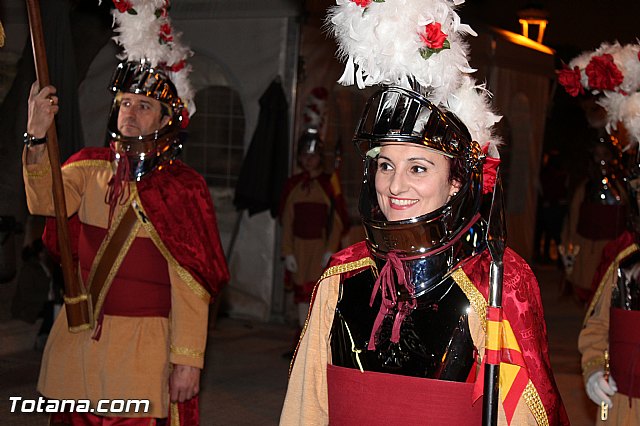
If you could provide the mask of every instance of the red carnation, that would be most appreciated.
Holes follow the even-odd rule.
[[[167,23],[165,23],[161,26],[160,31],[160,38],[165,42],[170,42],[173,40],[173,36],[171,35],[172,31],[171,26]]]
[[[173,72],[177,72],[181,71],[184,68],[186,64],[184,60],[182,60],[168,67],[169,70]]]
[[[364,8],[368,6],[371,2],[373,0],[350,0],[353,2],[357,5]]]
[[[482,193],[487,194],[493,192],[495,186],[496,180],[497,170],[499,166],[500,162],[500,158],[491,157],[487,155],[489,144],[488,144],[482,149],[485,155],[483,167],[483,186]]]
[[[604,54],[599,56],[594,56],[586,67],[585,72],[588,78],[589,85],[592,89],[599,90],[613,90],[623,82],[623,75],[615,64],[612,55],[608,54]]]
[[[435,23],[431,23],[425,26],[425,32],[420,35],[421,40],[425,43],[426,47],[430,49],[442,49],[444,45],[448,35],[441,31],[441,24],[436,22]]]
[[[131,3],[127,0],[113,0],[113,2],[118,11],[122,13],[127,12],[130,8],[131,10],[132,6]]]
[[[188,126],[189,122],[190,119],[188,110],[186,106],[184,107],[183,108],[181,114],[181,125],[180,127],[184,129],[185,128]]]
[[[562,85],[569,95],[575,97],[579,94],[584,94],[584,89],[581,82],[581,74],[578,66],[576,66],[572,69],[565,65],[563,69],[557,72],[558,78],[558,82]]]

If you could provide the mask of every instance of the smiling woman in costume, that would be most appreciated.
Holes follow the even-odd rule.
[[[490,130],[498,118],[489,109],[486,90],[460,71],[468,68],[459,33],[473,31],[459,22],[451,1],[402,1],[378,2],[339,2],[329,16],[348,66],[343,82],[350,80],[348,73],[355,73],[353,80],[363,85],[384,84],[368,101],[353,139],[365,162],[359,209],[367,239],[335,254],[315,289],[309,316],[290,370],[290,380],[281,417],[281,425],[326,424],[480,424],[482,415],[483,377],[487,355],[485,348],[489,283],[488,213],[496,178],[498,138]],[[499,424],[526,425],[569,424],[549,364],[546,329],[537,281],[525,261],[508,247],[504,253],[503,323]],[[360,46],[369,25],[375,25],[377,37],[399,22],[403,23],[379,49],[396,64],[387,68],[376,57],[376,46]],[[426,40],[439,39],[439,45],[427,44]],[[424,34],[412,30],[426,27]],[[403,49],[413,43],[414,49]]]

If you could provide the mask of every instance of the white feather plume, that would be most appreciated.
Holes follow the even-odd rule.
[[[194,53],[180,42],[181,32],[176,32],[167,13],[159,13],[168,7],[168,0],[129,0],[130,7],[135,10],[135,14],[119,11],[116,7],[112,12],[114,19],[114,31],[118,34],[112,39],[124,49],[119,58],[123,60],[134,61],[147,60],[153,67],[164,66],[169,77],[175,86],[178,94],[187,107],[190,115],[194,114],[196,110],[193,100],[194,93],[188,77],[192,67],[183,62]],[[164,28],[169,30],[168,37],[164,39],[160,38]],[[171,67],[176,67],[176,71],[171,71]]]
[[[446,102],[445,107],[456,115],[467,127],[473,139],[479,143],[483,149],[489,144],[488,154],[493,157],[498,157],[497,147],[501,144],[501,139],[494,133],[494,125],[501,120],[502,116],[496,114],[492,111],[491,102],[491,94],[486,88],[485,84],[477,84],[475,80],[468,76],[463,76],[461,84],[457,90],[450,94]]]
[[[339,82],[346,85],[357,83],[360,88],[379,84],[386,85],[395,85],[411,89],[410,79],[414,79],[421,86],[426,89],[425,95],[435,104],[441,103],[459,84],[461,74],[475,72],[468,64],[466,51],[467,47],[462,38],[466,35],[476,35],[469,25],[462,24],[454,8],[463,1],[456,2],[440,0],[389,0],[382,2],[371,2],[365,9],[351,0],[336,0],[337,5],[330,9],[328,21],[339,46],[338,56],[347,63],[345,72]],[[441,50],[425,60],[421,55],[419,50],[425,46],[419,35],[429,23],[439,23],[449,42],[451,48]]]
[[[390,0],[365,2],[366,8],[351,0],[336,0],[336,5],[330,9],[327,22],[338,44],[338,57],[346,63],[344,72],[338,82],[345,85],[357,84],[359,88],[375,85],[393,85],[416,91],[416,82],[419,92],[437,106],[446,108],[456,114],[469,130],[473,139],[483,146],[490,144],[489,155],[498,157],[497,147],[500,142],[491,128],[502,118],[493,112],[490,105],[490,93],[484,85],[479,85],[468,75],[476,71],[468,63],[468,46],[463,38],[477,35],[469,25],[463,24],[455,10],[465,0]],[[426,60],[420,52],[426,45],[419,35],[425,32],[425,26],[432,23],[439,23],[450,47],[432,53]]]

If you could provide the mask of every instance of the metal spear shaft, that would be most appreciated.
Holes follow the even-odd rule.
[[[501,177],[498,169],[489,217],[488,234],[487,242],[492,261],[490,266],[489,289],[489,305],[487,315],[487,329],[485,351],[484,396],[483,401],[483,426],[497,426],[498,414],[501,342],[502,302],[503,274],[503,256],[506,246],[506,223],[504,215],[504,207]]]

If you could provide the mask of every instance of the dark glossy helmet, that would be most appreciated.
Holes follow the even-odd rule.
[[[322,155],[323,153],[324,144],[321,138],[317,129],[313,128],[310,128],[305,130],[298,140],[298,149],[297,151],[298,155],[303,154],[315,154]]]
[[[416,287],[416,295],[442,279],[445,274],[462,260],[479,252],[484,248],[485,226],[479,215],[482,199],[482,154],[479,144],[472,140],[467,128],[454,114],[440,109],[418,93],[398,87],[388,87],[374,94],[366,105],[354,138],[355,144],[364,157],[364,175],[359,205],[360,214],[365,228],[368,245],[374,256],[384,259],[389,251],[410,262],[409,269],[413,271],[412,281]],[[436,210],[417,217],[398,221],[390,221],[382,214],[375,189],[375,178],[379,148],[384,143],[414,144],[433,150],[451,159],[452,170],[461,184],[459,191],[444,205]]]
[[[129,163],[129,180],[139,180],[146,174],[165,162],[173,160],[180,152],[182,148],[180,130],[185,127],[186,123],[183,113],[186,109],[167,73],[163,69],[151,67],[149,63],[143,60],[135,62],[121,62],[117,67],[113,75],[109,89],[115,95],[111,110],[107,129],[111,148],[115,151],[117,159],[126,158]],[[165,126],[148,135],[136,137],[123,136],[118,129],[118,117],[120,110],[121,93],[130,93],[139,94],[152,98],[161,102],[164,114],[168,115],[170,119]]]

